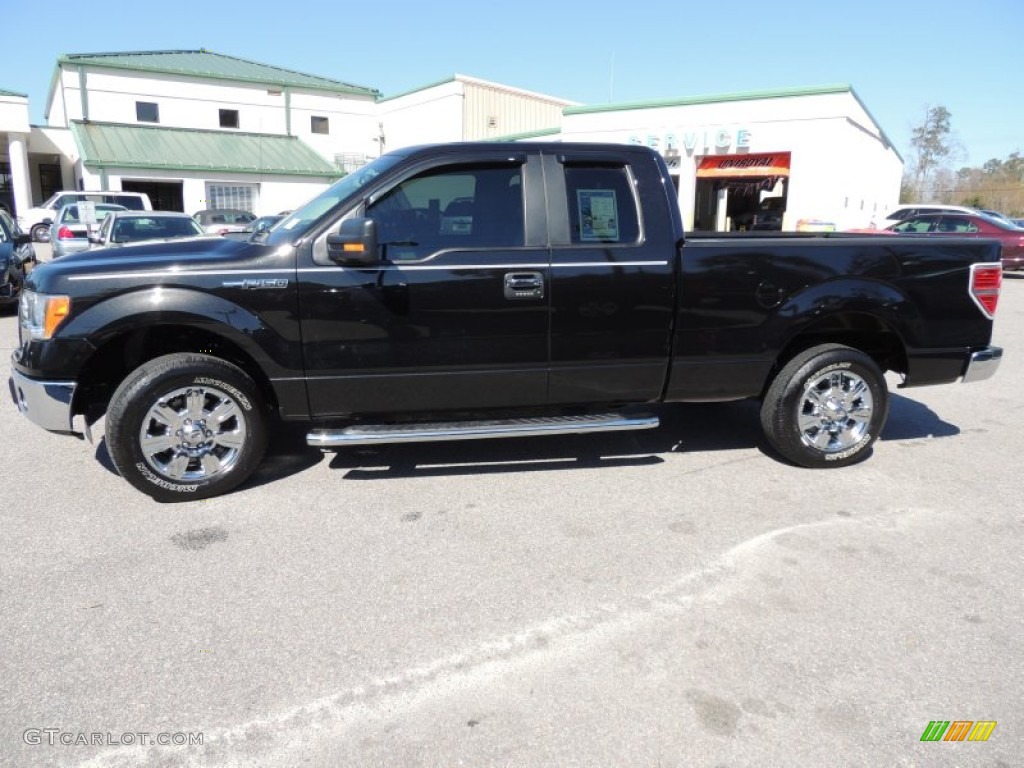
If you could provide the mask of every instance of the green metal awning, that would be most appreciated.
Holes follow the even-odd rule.
[[[266,134],[172,128],[80,121],[71,121],[71,130],[84,165],[91,169],[115,168],[177,171],[224,172],[248,174],[302,176],[335,180],[344,174],[296,137]]]

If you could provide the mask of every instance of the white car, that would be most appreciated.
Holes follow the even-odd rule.
[[[940,213],[954,213],[977,214],[977,210],[973,208],[949,204],[934,203],[928,204],[909,203],[899,205],[881,221],[877,225],[877,229],[885,229],[904,220],[921,214]]]
[[[196,212],[192,217],[203,229],[206,233],[223,235],[230,233],[242,232],[257,219],[256,215],[248,211],[235,209],[208,209]]]
[[[22,230],[31,234],[33,240],[37,242],[48,242],[50,227],[58,211],[66,205],[84,201],[120,205],[131,210],[152,210],[151,200],[146,193],[111,191],[62,191],[54,194],[42,205],[28,209],[25,213],[18,216],[18,223]]]

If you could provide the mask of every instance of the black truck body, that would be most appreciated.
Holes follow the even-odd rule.
[[[668,171],[658,154],[638,146],[549,143],[465,143],[414,148],[391,153],[343,179],[272,229],[244,241],[212,237],[83,252],[32,271],[22,300],[19,344],[12,357],[12,393],[21,410],[46,429],[72,432],[78,415],[90,422],[107,409],[107,440],[113,460],[127,480],[159,499],[213,496],[241,483],[261,459],[268,415],[311,422],[310,444],[331,447],[360,442],[469,438],[651,427],[657,422],[629,411],[648,403],[764,399],[762,419],[769,440],[786,458],[807,466],[842,465],[865,457],[888,412],[883,371],[899,371],[906,387],[986,378],[997,368],[1002,351],[989,345],[1001,277],[998,242],[905,236],[767,234],[685,235]]]

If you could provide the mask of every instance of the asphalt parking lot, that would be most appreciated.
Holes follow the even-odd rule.
[[[1024,279],[1011,277],[1005,281],[994,337],[1007,353],[993,380],[894,392],[889,423],[870,460],[847,469],[814,471],[787,466],[765,450],[754,403],[664,407],[661,429],[640,433],[352,449],[327,455],[305,448],[298,433],[280,433],[257,478],[232,495],[203,502],[159,506],[116,476],[99,433],[95,444],[43,432],[19,415],[6,393],[0,406],[6,482],[0,495],[0,765],[179,766],[499,765],[822,766],[1016,766],[1024,753],[1024,512],[1019,468],[1024,449]],[[921,742],[926,727],[933,721],[996,721],[987,742]],[[0,378],[6,381],[17,331],[14,315],[0,315]]]

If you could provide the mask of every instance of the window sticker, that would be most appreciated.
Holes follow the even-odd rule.
[[[592,190],[580,189],[577,193],[577,197],[580,225],[580,241],[619,241],[619,230],[617,218],[617,203],[615,190],[606,190],[596,189]]]

